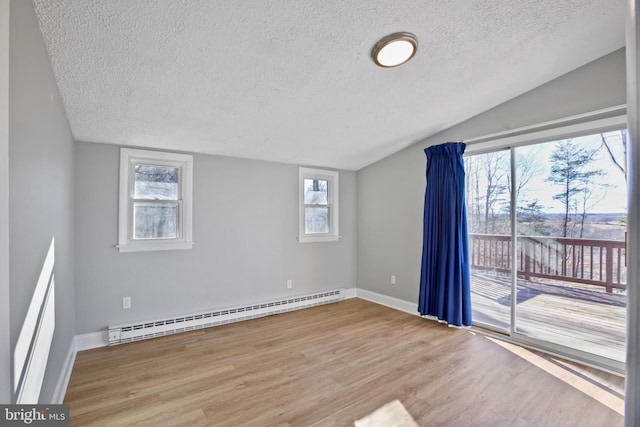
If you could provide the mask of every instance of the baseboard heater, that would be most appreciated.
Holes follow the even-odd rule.
[[[339,301],[344,299],[345,289],[337,289],[308,295],[281,299],[262,303],[208,311],[194,314],[143,322],[134,322],[109,326],[109,345],[113,345],[143,340],[220,325],[272,315]]]

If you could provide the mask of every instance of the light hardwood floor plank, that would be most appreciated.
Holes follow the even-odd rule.
[[[618,377],[535,353],[528,359],[521,348],[500,345],[490,339],[467,330],[456,329],[359,299],[351,299],[340,302],[273,316],[150,340],[80,352],[77,356],[65,400],[69,406],[72,426],[348,426],[397,398],[420,426],[622,426],[624,417],[616,410],[623,398],[623,380]],[[542,365],[552,363],[562,374]],[[588,381],[588,387],[580,387],[580,381]]]

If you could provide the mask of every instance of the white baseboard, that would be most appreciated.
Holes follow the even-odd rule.
[[[106,346],[108,342],[107,331],[101,331],[99,332],[91,333],[74,336],[72,340],[66,357],[63,366],[59,379],[57,383],[51,403],[56,404],[62,404],[64,399],[72,372],[78,350],[79,351]]]
[[[356,296],[359,298],[386,306],[401,311],[414,315],[419,315],[418,310],[418,304],[381,294],[361,288],[356,288]]]
[[[108,346],[109,342],[108,331],[97,331],[99,332],[88,333],[74,336],[75,346],[75,352]],[[350,288],[344,290],[345,299],[354,298],[357,294],[357,288]]]
[[[71,341],[67,355],[64,361],[62,371],[56,386],[52,400],[52,404],[62,404],[64,399],[74,364],[76,355],[75,344],[75,337]]]
[[[104,347],[108,345],[108,331],[97,331],[99,332],[88,333],[75,336],[75,351],[82,351],[91,349],[95,348]]]

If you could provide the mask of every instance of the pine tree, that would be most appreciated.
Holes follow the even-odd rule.
[[[577,213],[579,201],[584,199],[592,190],[592,178],[603,174],[603,171],[588,169],[595,158],[596,151],[588,151],[572,140],[557,141],[554,150],[550,157],[552,165],[550,175],[546,180],[562,188],[560,192],[552,197],[564,205],[564,212],[562,224],[562,237],[569,237],[570,216]],[[587,213],[583,212],[583,216]]]

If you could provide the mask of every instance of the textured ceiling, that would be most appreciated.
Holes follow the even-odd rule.
[[[356,170],[624,46],[624,2],[617,0],[357,0],[271,0],[249,1],[171,0],[33,0],[73,133],[77,140],[178,150]],[[415,33],[420,43],[417,55],[406,65],[388,70],[375,66],[370,57],[371,47],[382,37],[397,30]]]

